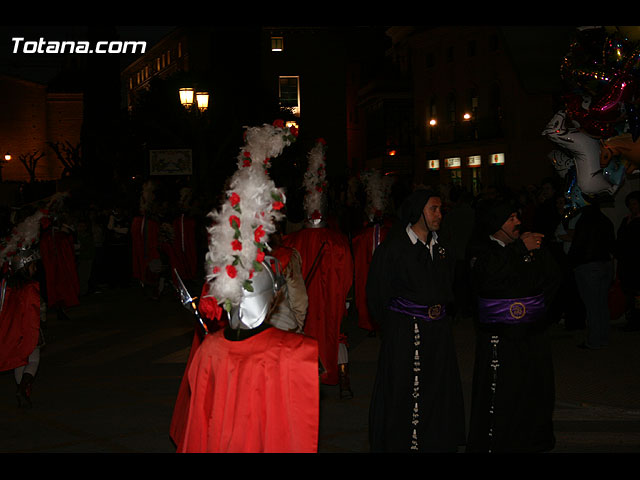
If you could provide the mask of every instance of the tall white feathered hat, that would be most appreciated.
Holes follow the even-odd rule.
[[[267,243],[269,236],[276,231],[276,225],[285,215],[280,211],[284,207],[285,199],[284,192],[278,188],[268,174],[271,159],[281,154],[284,148],[295,141],[298,131],[294,128],[286,128],[281,120],[271,125],[266,124],[261,127],[245,127],[245,144],[241,149],[237,158],[238,168],[231,178],[226,193],[226,199],[218,210],[211,211],[208,216],[213,220],[212,226],[208,228],[209,238],[209,247],[206,256],[205,273],[208,286],[207,297],[214,296],[214,301],[230,313],[233,307],[238,307],[245,296],[254,290],[254,275],[262,271],[264,267],[262,263],[266,254],[270,249]]]
[[[366,169],[360,175],[360,179],[366,195],[366,205],[365,212],[370,222],[382,218],[387,207],[390,192],[392,184],[392,180],[389,176],[382,175],[378,169]]]
[[[310,151],[308,155],[309,160],[307,169],[304,176],[303,183],[305,188],[304,207],[306,214],[306,221],[309,226],[315,227],[324,225],[324,220],[326,205],[326,191],[327,187],[326,174],[326,141],[321,138],[316,141],[314,146]]]

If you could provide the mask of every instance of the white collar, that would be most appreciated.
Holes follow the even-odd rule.
[[[496,242],[503,247],[507,246],[506,245],[504,242],[498,239],[492,235],[489,235],[489,238],[494,241]]]
[[[407,236],[408,234],[410,241],[411,239],[412,244],[416,244],[419,241],[425,244],[415,232],[411,227],[411,223],[409,223],[406,228]],[[432,238],[430,244],[427,246],[430,248],[436,243],[438,235],[436,231],[432,231]]]

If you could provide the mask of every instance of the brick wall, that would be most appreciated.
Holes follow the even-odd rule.
[[[44,152],[45,156],[38,162],[36,172],[37,180],[53,180],[59,178],[62,167],[60,163],[47,145],[47,141],[61,141],[68,140],[74,144],[79,141],[82,121],[82,94],[60,94],[48,93],[46,85],[7,76],[0,75],[0,103],[3,107],[0,116],[0,151],[2,155],[10,153],[13,159],[2,168],[2,179],[9,181],[29,181],[29,174],[18,158],[20,154],[40,153]]]

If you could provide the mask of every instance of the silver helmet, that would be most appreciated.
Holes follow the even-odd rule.
[[[242,298],[238,306],[235,306],[231,309],[229,321],[231,328],[236,329],[253,329],[264,323],[268,318],[274,298],[284,284],[284,280],[281,273],[279,262],[275,257],[267,256],[261,264],[263,268],[260,272],[256,272],[252,279],[252,285],[253,291],[244,290]]]

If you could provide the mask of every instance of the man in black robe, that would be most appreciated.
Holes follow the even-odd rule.
[[[480,220],[484,232],[473,253],[472,280],[477,302],[477,335],[471,411],[467,452],[536,452],[552,450],[555,444],[552,420],[555,397],[554,377],[550,343],[546,335],[547,323],[547,308],[553,295],[559,286],[561,277],[560,270],[550,252],[542,247],[543,235],[529,232],[519,233],[520,222],[515,208],[504,201],[483,208]]]
[[[381,329],[381,345],[369,416],[370,449],[374,452],[456,452],[458,446],[464,444],[465,424],[462,390],[450,319],[445,307],[453,301],[452,284],[455,265],[454,255],[438,242],[437,232],[441,219],[441,198],[429,190],[417,190],[407,199],[400,211],[396,223],[373,256],[367,280],[366,292],[370,312]]]

